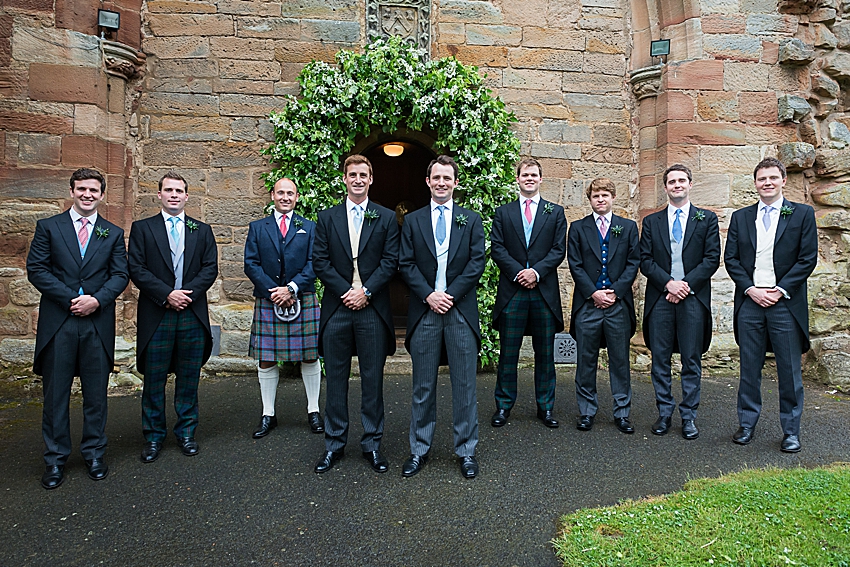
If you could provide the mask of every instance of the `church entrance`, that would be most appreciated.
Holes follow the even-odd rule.
[[[373,167],[373,183],[369,192],[369,199],[396,212],[396,217],[400,230],[406,214],[427,205],[430,199],[430,194],[425,181],[427,166],[437,156],[429,147],[411,138],[394,138],[375,141],[358,152],[370,159]],[[390,293],[396,337],[402,340],[406,332],[409,297],[410,291],[398,273],[390,284]]]

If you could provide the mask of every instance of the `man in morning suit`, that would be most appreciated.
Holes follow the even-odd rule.
[[[447,356],[452,387],[454,449],[460,460],[461,473],[466,478],[473,478],[480,472],[475,452],[478,441],[478,418],[476,388],[477,358],[481,343],[476,287],[485,267],[485,246],[483,226],[479,215],[454,203],[451,196],[458,183],[458,166],[450,156],[440,155],[429,164],[426,181],[432,195],[429,205],[407,215],[402,230],[399,269],[410,290],[406,346],[411,355],[413,371],[412,411],[410,433],[411,455],[403,465],[403,476],[409,477],[418,473],[427,461],[436,425],[436,401],[437,375],[443,351]]]
[[[591,430],[598,407],[596,381],[599,349],[607,346],[610,383],[613,399],[613,414],[616,427],[623,433],[632,434],[634,429],[629,419],[631,399],[629,342],[636,329],[636,321],[632,288],[640,263],[637,226],[634,221],[612,214],[613,201],[616,197],[616,189],[611,179],[597,178],[590,183],[586,191],[593,213],[571,224],[568,236],[568,262],[575,285],[572,302],[570,332],[576,341],[577,351],[576,378],[576,394],[580,415],[577,421],[577,429],[587,431]]]
[[[491,420],[492,427],[501,427],[506,423],[517,397],[517,367],[523,335],[531,335],[535,358],[535,394],[538,418],[548,427],[555,428],[560,425],[552,415],[556,382],[554,359],[554,335],[564,329],[563,315],[557,269],[565,259],[567,224],[562,206],[541,199],[539,192],[543,169],[537,160],[525,157],[516,168],[520,195],[518,200],[502,206],[496,210],[491,232],[491,256],[501,270],[492,322],[500,335],[500,351],[495,392],[496,411]]]
[[[279,381],[278,361],[300,362],[302,378],[307,398],[307,421],[312,433],[322,433],[324,429],[319,411],[321,368],[318,358],[318,331],[319,309],[315,291],[315,275],[312,264],[315,224],[294,212],[298,197],[297,186],[289,178],[282,178],[274,183],[271,196],[275,207],[273,213],[250,224],[244,252],[244,271],[254,285],[255,304],[249,346],[249,355],[258,360],[258,378],[263,409],[260,422],[252,437],[258,439],[265,437],[278,425],[275,410],[276,392]]]
[[[327,472],[343,455],[349,428],[348,394],[352,356],[358,356],[361,387],[362,454],[375,472],[385,473],[389,464],[380,451],[384,425],[383,372],[386,357],[395,353],[396,345],[388,284],[397,271],[399,232],[394,212],[369,200],[368,192],[373,180],[372,165],[366,157],[356,154],[345,159],[343,169],[347,195],[344,203],[319,213],[314,251],[314,268],[325,287],[321,310],[320,335],[320,352],[324,356],[327,379],[325,415],[325,451],[313,469],[318,473]]]
[[[801,448],[799,436],[804,394],[801,372],[801,356],[810,348],[808,320],[807,279],[816,266],[818,251],[817,232],[813,208],[807,205],[792,202],[782,197],[786,181],[785,166],[776,158],[765,158],[754,169],[755,185],[760,202],[733,212],[730,222],[724,259],[727,272],[735,283],[734,310],[734,330],[740,353],[740,377],[737,408],[740,427],[732,438],[735,443],[745,445],[751,442],[762,406],[761,389],[762,372],[767,350],[775,353],[780,404],[780,419],[783,435],[780,447],[783,452],[798,452]]]
[[[664,172],[664,186],[669,202],[667,208],[644,217],[640,241],[641,272],[647,277],[643,330],[645,340],[652,354],[651,374],[659,417],[650,429],[654,435],[664,435],[669,431],[676,404],[672,391],[671,358],[673,352],[680,352],[682,365],[681,376],[682,400],[678,408],[682,421],[682,436],[689,441],[698,438],[699,432],[695,422],[700,399],[701,355],[707,351],[711,341],[712,324],[711,309],[711,278],[718,268],[720,259],[720,242],[717,215],[711,211],[697,208],[689,202],[689,192],[692,186],[692,173],[685,165],[674,164]]]
[[[47,468],[40,482],[45,489],[55,489],[64,481],[64,467],[71,451],[69,412],[70,393],[74,376],[80,376],[83,395],[83,428],[80,448],[91,479],[101,480],[107,477],[108,467],[105,461],[108,378],[113,366],[115,335],[115,301],[129,281],[123,230],[97,214],[97,209],[105,196],[106,184],[100,171],[84,168],[74,172],[70,179],[70,197],[73,203],[69,210],[38,222],[27,258],[28,279],[41,294],[33,371],[42,376],[44,397],[42,431],[45,444],[44,460]]]
[[[176,172],[170,170],[160,180],[157,196],[162,208],[159,214],[133,223],[129,239],[128,256],[131,281],[139,288],[137,335],[137,367],[144,375],[142,402],[142,420],[145,442],[141,455],[142,462],[151,463],[157,459],[166,436],[165,389],[168,373],[175,372],[174,406],[177,418],[173,431],[184,455],[193,456],[200,451],[194,437],[199,420],[198,401],[198,387],[201,367],[209,358],[212,348],[206,293],[218,277],[217,246],[210,226],[186,215],[184,209],[188,200],[188,182]]]

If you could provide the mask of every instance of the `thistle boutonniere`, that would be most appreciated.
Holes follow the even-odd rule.
[[[458,226],[464,226],[466,225],[468,220],[467,216],[463,214],[460,214],[455,217],[455,220]]]
[[[787,205],[783,205],[780,209],[780,215],[782,218],[786,218],[790,216],[794,213],[795,208]]]
[[[106,238],[109,234],[109,228],[107,228],[100,226],[96,226],[95,229],[95,235],[99,238]]]
[[[692,220],[699,221],[701,221],[705,219],[705,215],[704,211],[700,210],[697,210],[692,217]]]
[[[369,225],[371,225],[372,221],[377,219],[380,217],[379,216],[376,210],[372,209],[366,209],[364,212],[364,217],[368,222]]]
[[[198,229],[198,224],[194,221],[190,219],[187,219],[185,223],[187,228],[191,232],[193,232]]]
[[[544,214],[550,214],[553,212],[554,208],[553,204],[549,202],[547,202],[544,206],[544,211],[543,209]]]
[[[295,217],[292,222],[294,226],[298,229],[302,228],[303,226],[303,220],[299,218]]]
[[[612,233],[617,237],[621,235],[623,230],[623,227],[619,225],[616,225],[611,228]]]

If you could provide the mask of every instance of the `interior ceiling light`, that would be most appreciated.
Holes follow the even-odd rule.
[[[404,148],[401,144],[387,144],[383,146],[383,150],[386,155],[390,157],[397,157],[403,154]]]

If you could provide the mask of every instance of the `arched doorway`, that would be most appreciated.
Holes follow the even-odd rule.
[[[359,152],[371,161],[373,168],[373,183],[369,193],[369,198],[376,203],[395,211],[400,229],[403,222],[404,215],[427,205],[431,196],[425,181],[427,167],[436,154],[426,145],[412,137],[399,137],[385,138],[381,135],[380,139],[366,140],[357,145],[363,147]],[[403,338],[406,332],[409,297],[409,289],[398,274],[390,284],[390,296],[397,339]],[[388,145],[399,146],[402,150],[400,155],[392,156],[384,149]]]

